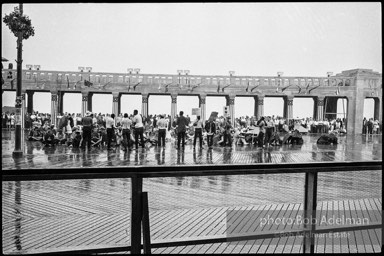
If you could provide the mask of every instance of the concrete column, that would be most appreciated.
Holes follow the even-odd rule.
[[[264,116],[264,98],[266,97],[259,95],[258,98],[258,108],[257,119],[260,119],[260,117]]]
[[[381,104],[382,106],[381,99],[379,98],[374,98],[374,119],[377,120],[375,119],[379,120],[380,123],[382,123],[382,108]]]
[[[347,98],[347,133],[350,134],[361,134],[362,132],[362,126],[364,106],[364,79],[356,79],[356,89],[352,96]]]
[[[60,91],[58,91],[58,114],[62,115],[63,113],[63,101],[64,93],[66,92]]]
[[[93,104],[92,102],[93,94],[94,93],[90,92],[88,94],[88,110],[92,112],[92,108]]]
[[[58,103],[58,97],[57,92],[55,93],[51,93],[51,124],[54,124],[56,128],[57,126],[57,119]]]
[[[113,97],[112,112],[113,114],[114,112],[115,116],[118,116],[120,112],[121,100],[121,94],[118,92],[114,92],[112,93]]]
[[[231,121],[232,126],[236,125],[235,124],[235,112],[234,108],[235,100],[235,96],[233,95],[229,95],[227,96],[226,97],[226,106],[230,107],[229,108],[229,113]]]
[[[21,129],[24,129],[25,127],[25,116],[26,112],[25,114],[26,106],[25,98],[26,92],[24,91],[22,91],[21,96],[22,103],[21,110]]]
[[[316,103],[313,105],[315,105],[317,109],[315,118],[317,119],[315,120],[324,120],[324,99],[326,98],[322,97],[317,97],[316,99]]]
[[[31,114],[32,114],[33,110],[33,98],[34,92],[32,91],[27,91],[28,98],[27,102],[28,100],[27,105],[27,112]]]
[[[148,117],[148,94],[142,94],[142,110],[141,115],[142,113],[143,117]]]
[[[85,116],[85,115],[88,110],[88,92],[82,92],[82,102],[81,115],[82,117]]]
[[[293,98],[295,97],[287,97],[287,120],[293,119]]]
[[[253,97],[255,102],[254,103],[254,114],[252,115],[256,116],[257,120],[259,118],[258,115],[258,96],[255,96]]]
[[[177,94],[171,94],[171,122],[172,124],[177,114]]]
[[[199,95],[199,107],[201,110],[201,116],[200,116],[202,121],[204,122],[202,123],[205,123],[206,117],[206,95]]]

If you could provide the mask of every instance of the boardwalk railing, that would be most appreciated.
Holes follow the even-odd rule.
[[[152,248],[156,248],[216,243],[228,242],[230,237],[222,236],[190,238],[177,241],[158,240],[151,243],[150,238],[148,204],[147,193],[142,191],[143,178],[166,177],[196,176],[235,175],[268,174],[305,173],[304,204],[305,218],[316,218],[317,192],[317,185],[318,173],[327,172],[362,171],[382,170],[382,161],[371,161],[367,162],[324,162],[285,164],[221,165],[173,166],[137,166],[102,168],[97,169],[87,168],[54,169],[2,170],[2,181],[47,180],[83,179],[131,178],[132,205],[131,210],[131,246],[113,246],[70,248],[51,250],[33,250],[14,252],[9,254],[57,254],[80,253],[100,253],[126,251],[139,255],[144,248],[144,253],[150,253]],[[303,248],[303,253],[314,253],[314,234],[363,230],[382,228],[382,222],[368,225],[361,225],[330,227],[316,227],[316,223],[305,224],[303,229],[294,231],[271,231],[254,234],[242,234],[231,236],[229,241],[237,241],[275,238],[284,235],[300,235],[304,237]],[[143,245],[141,242],[143,234]]]

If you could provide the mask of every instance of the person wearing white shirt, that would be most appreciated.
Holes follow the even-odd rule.
[[[114,129],[114,119],[115,115],[113,114],[112,113],[110,117],[109,115],[106,119],[106,123],[107,137],[107,149],[110,150],[111,148],[111,143],[113,135]]]
[[[124,151],[127,151],[128,148],[131,149],[130,140],[131,133],[130,131],[132,123],[132,122],[131,118],[130,120],[127,113],[125,113],[123,118],[122,119],[121,123],[122,125],[122,129],[124,144]]]
[[[200,149],[202,149],[202,135],[203,123],[199,116],[197,116],[197,120],[194,121],[193,125],[195,128],[194,140],[193,145],[194,145],[193,147],[195,150],[196,142],[197,138],[199,138]]]
[[[166,116],[162,115],[160,116],[160,120],[157,121],[158,133],[158,146],[166,147],[165,146],[165,141],[166,133],[168,126],[168,122],[164,117]]]
[[[138,149],[138,140],[140,136],[141,144],[142,148],[144,148],[145,147],[144,142],[144,135],[143,137],[144,128],[142,116],[139,113],[138,115],[138,110],[134,110],[134,115],[133,120],[135,131],[135,146],[137,151]]]

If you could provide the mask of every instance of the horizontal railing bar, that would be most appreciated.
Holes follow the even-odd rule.
[[[327,226],[321,226],[316,228],[318,229],[311,231],[303,229],[299,230],[267,232],[251,235],[246,234],[233,236],[224,236],[208,238],[188,238],[183,240],[175,241],[158,240],[151,243],[151,249],[158,248],[182,246],[205,244],[229,242],[276,238],[289,235],[302,236],[307,233],[312,232],[313,234],[317,234],[333,232],[339,232],[363,230],[376,229],[382,228],[382,224],[380,223],[375,224],[358,226],[343,226],[334,228]],[[100,253],[130,251],[132,246],[121,246],[101,247],[93,246],[92,248],[80,249],[71,248],[55,249],[48,249],[30,250],[8,253],[5,255],[19,255],[23,254],[32,255],[44,255],[71,254],[79,254]],[[140,248],[143,248],[142,244]]]
[[[135,166],[117,167],[89,168],[88,167],[51,169],[16,169],[2,170],[2,181],[29,180],[49,180],[72,179],[96,179],[119,178],[129,178],[135,176],[144,178],[159,177],[192,176],[232,175],[269,174],[292,173],[321,172],[359,171],[378,170],[382,170],[382,160],[373,160],[375,161],[357,162],[323,162],[301,163],[263,164],[210,165],[192,165],[182,166],[178,165],[172,166]]]

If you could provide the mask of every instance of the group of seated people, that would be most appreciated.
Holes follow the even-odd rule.
[[[269,146],[280,146],[286,144],[303,144],[302,136],[300,131],[296,129],[291,129],[284,123],[275,125],[267,122],[272,122],[270,117],[266,117],[265,122],[264,132],[260,132],[260,120],[254,121],[249,125],[246,123],[238,122],[234,128],[227,123],[230,121],[220,117],[215,122],[216,126],[212,140],[214,146],[222,146],[235,144],[236,145],[256,145],[260,147]],[[83,143],[82,129],[82,125],[75,125],[68,130],[66,127],[58,128],[46,121],[43,125],[35,124],[28,134],[28,140],[33,141],[41,141],[45,146],[64,145],[70,146],[74,148],[82,147]],[[105,148],[108,140],[106,128],[102,125],[95,123],[91,135],[92,147]],[[134,128],[132,127],[128,145],[125,144],[120,123],[117,123],[112,138],[112,146],[119,147],[121,145],[125,148],[132,148],[134,144]],[[144,143],[150,147],[158,145],[158,127],[151,124],[145,126],[144,137]],[[194,139],[195,134],[194,127],[191,122],[187,127],[186,136],[186,144],[192,144]],[[172,125],[167,132],[166,141],[176,141],[177,136],[175,127]],[[207,144],[207,130],[203,128],[203,144]]]

